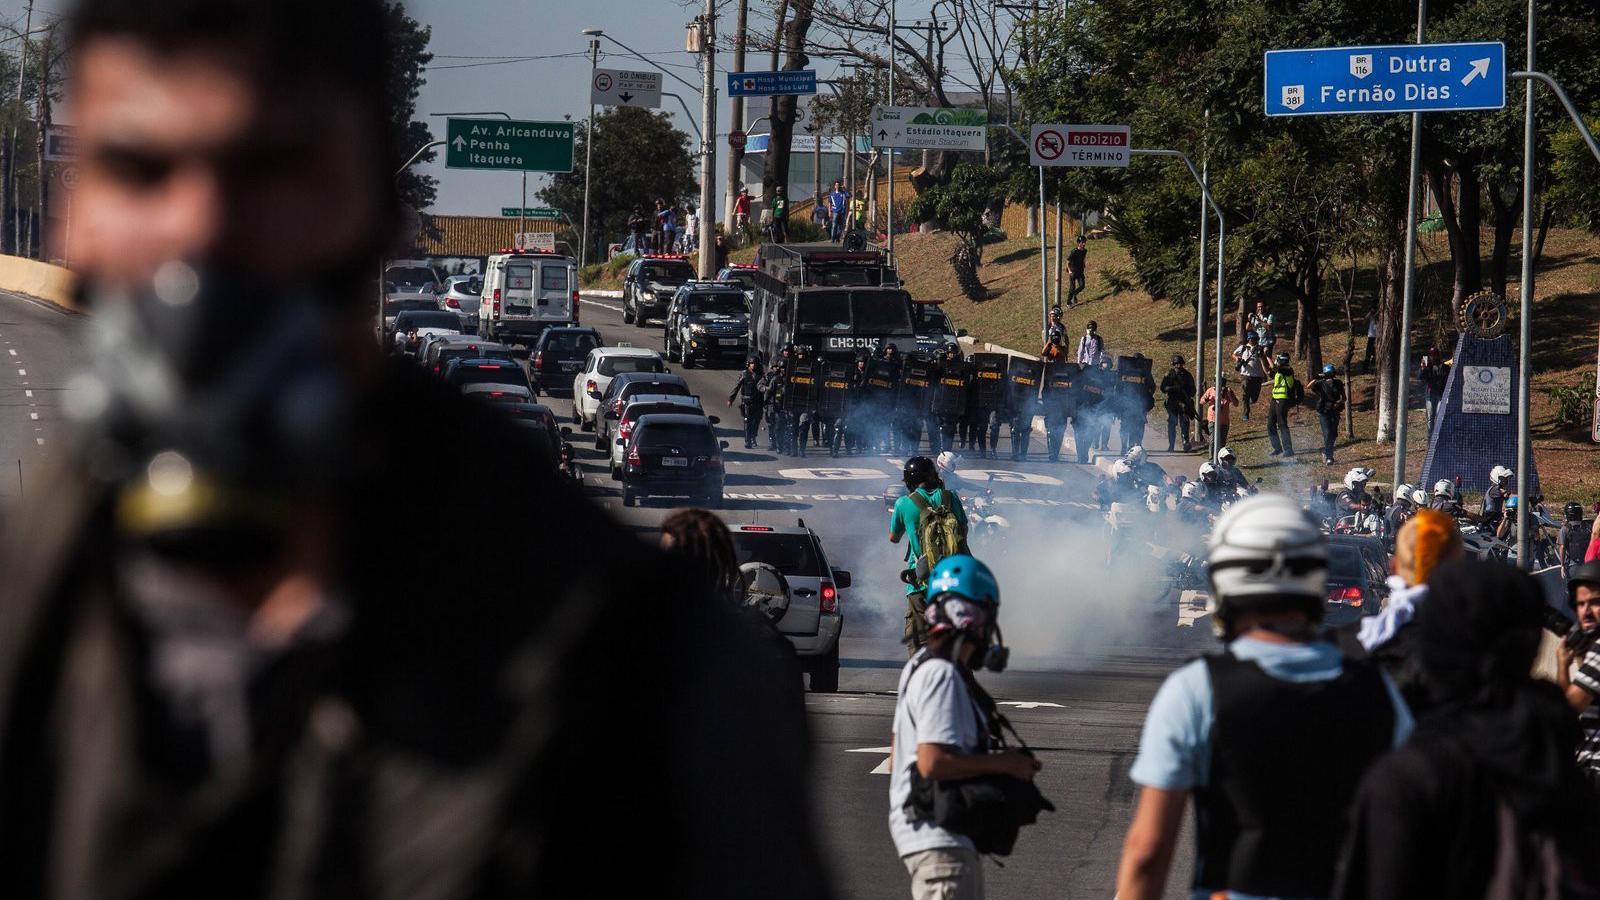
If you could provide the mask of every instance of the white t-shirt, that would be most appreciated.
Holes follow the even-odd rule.
[[[902,857],[934,848],[951,847],[973,848],[971,840],[926,822],[913,823],[902,809],[911,792],[911,772],[916,763],[918,745],[924,743],[955,746],[966,753],[977,753],[982,749],[981,714],[954,664],[943,659],[929,658],[916,666],[916,658],[908,662],[901,676],[893,722],[894,744],[890,790],[889,828],[898,854]]]

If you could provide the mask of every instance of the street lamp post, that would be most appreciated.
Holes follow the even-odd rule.
[[[580,247],[580,268],[587,266],[587,254],[590,238],[590,194],[592,175],[592,159],[594,112],[594,106],[591,101],[587,119],[586,134],[584,199],[583,204],[583,232],[579,235]],[[595,70],[598,62],[599,42],[598,37],[592,37],[590,41],[591,67],[591,86],[594,81]]]

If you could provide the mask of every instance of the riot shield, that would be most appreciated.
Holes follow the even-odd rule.
[[[863,389],[867,397],[885,409],[890,408],[901,377],[901,366],[898,360],[889,360],[881,358],[873,358],[868,363]]]
[[[800,360],[790,359],[786,367],[785,378],[784,407],[787,411],[797,413],[816,413],[819,395],[819,364],[813,359]]]
[[[956,418],[965,415],[970,377],[967,364],[963,360],[949,364],[941,364],[931,390],[930,407],[932,414],[939,418]]]
[[[844,360],[828,360],[821,365],[821,381],[817,404],[817,413],[827,417],[839,417],[844,415],[851,390],[850,380],[854,367],[853,362]]]
[[[929,360],[916,356],[909,356],[902,366],[899,387],[896,393],[895,410],[903,415],[920,416],[927,412],[928,395],[935,378],[936,366]]]
[[[1152,368],[1154,361],[1140,354],[1119,356],[1116,363],[1117,397],[1120,406],[1130,412],[1147,410],[1153,391]]]
[[[1008,393],[1007,378],[1010,357],[1006,354],[992,353],[976,353],[969,358],[972,386],[970,398],[971,408],[969,412],[979,418],[986,418],[990,413],[1007,408]]]
[[[1086,376],[1080,365],[1074,362],[1057,361],[1046,364],[1042,397],[1042,403],[1044,414],[1063,417],[1074,415],[1084,399]]]
[[[1009,358],[1007,373],[1008,407],[1015,412],[1026,414],[1032,411],[1039,398],[1043,363],[1018,356]]]

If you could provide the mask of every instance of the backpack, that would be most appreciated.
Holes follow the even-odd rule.
[[[925,585],[928,577],[935,565],[946,557],[967,552],[962,526],[947,500],[948,489],[941,494],[941,502],[937,504],[931,503],[926,496],[914,490],[909,495],[919,512],[916,528],[921,554],[915,562],[917,583]]]

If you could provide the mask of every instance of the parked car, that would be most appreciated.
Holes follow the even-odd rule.
[[[508,343],[513,342],[532,343],[545,328],[564,325],[577,325],[579,321],[579,304],[576,260],[556,253],[517,252],[488,256],[479,313],[479,335]]]
[[[608,446],[615,423],[632,397],[645,394],[691,396],[692,392],[683,376],[667,373],[628,373],[614,378],[603,395],[596,416],[596,436],[595,449],[604,450]]]
[[[532,388],[521,366],[513,361],[483,357],[462,357],[450,361],[443,373],[443,380],[452,387],[459,389],[469,384],[486,383],[518,386],[525,390],[531,402]]]
[[[716,282],[695,281],[687,283],[676,292],[666,314],[662,350],[669,360],[675,358],[687,369],[699,361],[745,360],[749,349],[749,326],[748,303],[742,291],[735,286]]]
[[[647,414],[666,413],[705,414],[699,397],[664,394],[639,394],[630,398],[616,422],[615,435],[609,442],[610,470],[613,479],[620,479],[620,473],[626,452],[626,445],[637,419]],[[712,416],[708,420],[714,425],[719,423],[718,417]]]
[[[592,430],[595,423],[595,415],[602,396],[615,376],[632,372],[666,372],[665,362],[658,352],[624,343],[614,347],[601,347],[591,351],[573,380],[573,421],[585,430]]]
[[[624,460],[621,480],[623,506],[633,507],[639,498],[653,496],[683,496],[712,509],[721,503],[725,472],[722,450],[727,444],[716,439],[711,422],[704,416],[683,414],[652,414],[637,419]]]
[[[559,468],[562,445],[571,434],[570,429],[560,425],[554,413],[547,406],[531,402],[507,403],[499,409],[510,416],[514,424],[535,436],[542,452],[547,453],[551,466]]]
[[[415,353],[423,337],[431,334],[460,335],[460,323],[454,315],[433,309],[404,311],[397,314],[394,320],[393,349],[398,353],[410,355]]]
[[[695,270],[686,257],[675,255],[647,255],[634,260],[629,266],[624,277],[622,293],[624,323],[644,326],[649,318],[660,318],[665,315],[671,299],[677,288],[697,277]]]
[[[463,333],[476,333],[478,324],[478,310],[484,282],[482,277],[474,274],[449,276],[445,280],[442,291],[438,298],[439,309],[456,313],[461,320]]]
[[[601,346],[603,341],[599,332],[593,328],[575,327],[551,327],[541,333],[530,356],[530,377],[538,390],[551,395],[568,395],[572,389],[572,380],[591,351]]]
[[[831,568],[817,535],[801,522],[796,526],[733,524],[730,528],[738,563],[759,562],[774,566],[785,576],[791,591],[790,606],[776,626],[792,643],[809,680],[811,691],[832,692],[838,690],[839,644],[843,620],[841,593],[852,585],[850,572]]]
[[[1329,567],[1324,621],[1327,626],[1336,626],[1377,614],[1390,594],[1387,582],[1388,567],[1387,556],[1381,540],[1370,536],[1349,534],[1331,534],[1329,538]]]

